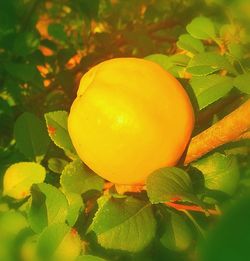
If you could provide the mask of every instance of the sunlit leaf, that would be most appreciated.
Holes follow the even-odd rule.
[[[250,73],[246,73],[244,74],[238,75],[234,80],[234,86],[235,86],[241,91],[244,93],[250,94]]]
[[[76,153],[70,138],[67,125],[68,113],[65,111],[57,111],[53,112],[45,113],[45,117],[48,131],[49,135],[52,140],[57,146],[70,153],[71,156],[74,156]]]
[[[138,252],[147,246],[151,241],[155,235],[156,227],[156,223],[152,211],[151,204],[131,197],[127,197],[123,198],[112,198],[106,199],[101,203],[91,225],[91,229],[95,232],[99,244],[105,248],[121,250],[132,252]]]
[[[192,162],[192,166],[193,166],[201,171],[204,177],[205,183],[205,187],[209,189],[223,192],[229,195],[233,195],[235,192],[239,182],[239,170],[237,162],[235,156],[232,155],[228,156],[219,153],[215,153],[210,156],[208,156],[193,163]]]
[[[73,261],[80,255],[81,247],[81,241],[79,236],[76,230],[71,228],[65,224],[61,223],[57,223],[47,227],[42,233],[38,241],[37,249],[38,255],[42,260]]]
[[[197,39],[192,37],[192,36],[188,34],[184,34],[180,36],[178,42],[177,40],[177,45],[179,48],[195,54],[195,53],[199,53],[204,51],[204,47],[202,42],[201,41]]]
[[[95,190],[100,191],[103,189],[104,181],[101,177],[98,176],[81,162],[81,160],[75,160],[67,165],[64,169],[61,176],[60,182],[64,190],[71,193],[76,193],[81,194],[89,190]]]
[[[216,37],[215,28],[213,22],[208,18],[204,17],[200,16],[202,17],[197,17],[192,20],[190,24],[188,24],[186,28],[189,33],[195,38],[200,39],[213,39]]]
[[[153,55],[146,56],[144,59],[152,61],[158,64],[163,68],[174,76],[179,78],[184,69],[184,67],[186,67],[190,59],[189,57],[184,54],[177,54],[170,56],[165,55],[161,54],[151,54]]]
[[[233,79],[229,77],[225,76],[223,78],[223,76],[212,74],[214,75],[210,75],[198,77],[193,77],[190,82],[190,84],[193,90],[197,100],[200,109],[202,109],[214,102],[225,96],[233,87]]]
[[[190,73],[197,76],[207,75],[216,71],[223,69],[227,70],[232,73],[236,75],[236,72],[234,68],[230,63],[226,56],[222,56],[216,53],[210,52],[206,52],[195,55],[192,59],[191,59],[186,70]]]
[[[30,193],[30,189],[33,183],[39,183],[44,181],[46,172],[44,168],[40,165],[36,163],[28,162],[22,162],[11,165],[8,169],[7,169],[4,176],[3,185],[4,189],[3,194],[12,197],[16,199],[21,199],[26,197],[31,194]]]
[[[83,199],[82,199],[81,195],[80,195],[76,193],[71,193],[65,192],[67,193],[64,193],[68,201],[69,206],[68,211],[68,213],[66,219],[69,225],[71,226],[75,225],[76,222],[80,213],[80,211],[83,211],[84,207]]]

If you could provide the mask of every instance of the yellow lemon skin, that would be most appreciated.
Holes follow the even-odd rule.
[[[144,184],[148,175],[160,167],[175,165],[183,153],[192,133],[194,122],[194,113],[189,98],[181,84],[171,75],[156,63],[138,58],[116,58],[108,60],[97,65],[90,70],[82,77],[76,98],[72,105],[68,120],[68,130],[74,146],[79,156],[86,165],[103,178],[116,184]]]

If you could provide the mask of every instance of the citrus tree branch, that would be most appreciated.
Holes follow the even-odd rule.
[[[189,145],[186,156],[184,162],[185,165],[189,164],[189,163],[198,159],[209,152],[218,147],[229,142],[238,140],[244,138],[249,138],[249,134],[248,130],[250,129],[250,100],[248,100],[238,108],[216,123],[201,133],[194,137],[192,139]]]

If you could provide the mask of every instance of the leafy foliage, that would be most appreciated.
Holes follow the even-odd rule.
[[[46,174],[45,170],[41,165],[31,162],[20,162],[10,166],[6,171],[4,176],[3,185],[3,194],[12,197],[16,199],[21,199],[26,197],[30,194],[30,190],[31,186],[35,183],[43,182],[45,178],[45,174]]]
[[[101,191],[103,187],[103,183],[104,183],[103,179],[98,176],[90,170],[85,166],[83,164],[80,160],[75,160],[67,165],[64,169],[61,176],[60,182],[63,189],[68,192],[73,193],[77,193],[81,194],[88,191],[89,190],[96,190]]]
[[[103,247],[107,248],[123,250],[133,252],[137,252],[143,249],[154,237],[156,228],[156,224],[150,204],[131,197],[126,197],[124,198],[111,198],[109,199],[101,198],[99,202],[99,208],[95,215],[93,222],[91,225],[91,229],[96,233],[98,241]],[[131,241],[126,241],[130,238],[134,239]]]
[[[152,203],[163,203],[172,199],[181,197],[186,198],[191,198],[192,192],[192,184],[189,175],[184,171],[177,168],[173,167],[171,168],[166,168],[158,170],[154,172],[148,177],[147,182],[147,191],[149,198]]]
[[[250,160],[249,145],[247,141],[234,142],[220,148],[187,166],[180,161],[178,166],[157,170],[150,175],[146,183],[147,192],[118,194],[118,190],[91,171],[79,160],[68,133],[67,122],[68,112],[77,90],[81,76],[98,62],[115,57],[141,57],[157,63],[179,80],[187,90],[196,113],[196,123],[194,134],[199,133],[223,117],[249,96],[250,68],[249,48],[250,44],[249,2],[242,0],[235,1],[217,0],[202,1],[168,0],[155,1],[147,0],[132,1],[110,0],[41,1],[35,0],[0,1],[0,191],[0,260],[8,261],[63,260],[67,261],[136,260],[202,260],[249,260],[249,216]],[[217,224],[217,217],[211,217],[212,213],[223,211],[228,209]],[[201,231],[205,232],[207,240],[201,239]],[[207,229],[214,226],[214,230]]]
[[[30,113],[24,113],[16,120],[14,128],[14,135],[18,149],[29,159],[38,161],[39,162],[41,161],[47,151],[49,143],[49,139],[44,123],[40,122],[42,121],[34,115]]]

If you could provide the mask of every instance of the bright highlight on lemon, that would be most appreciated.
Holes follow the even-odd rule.
[[[175,165],[183,153],[192,133],[194,122],[193,110],[189,98],[181,84],[171,75],[156,63],[142,59],[134,58],[116,58],[101,63],[95,66],[82,77],[76,98],[72,105],[68,121],[69,133],[76,151],[83,162],[99,175],[107,180],[117,184],[143,184],[149,174],[161,167]]]

